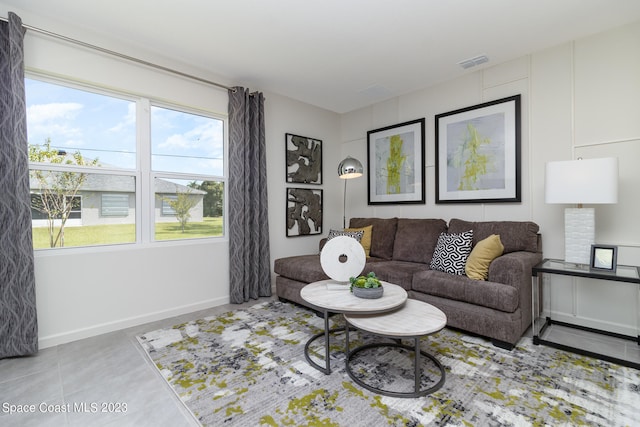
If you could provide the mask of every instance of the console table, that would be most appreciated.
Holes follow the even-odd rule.
[[[640,309],[637,313],[636,336],[630,336],[555,320],[552,319],[550,315],[544,318],[540,317],[541,310],[542,280],[543,274],[548,274],[604,280],[614,282],[636,283],[637,291],[637,303],[640,307],[640,267],[634,266],[618,265],[615,272],[591,271],[589,266],[576,264],[554,259],[544,259],[541,263],[532,268],[532,273],[533,343],[537,345],[542,344],[556,348],[604,360],[621,365],[640,369],[640,362],[625,359],[572,346],[549,339],[545,336],[548,326],[554,324],[595,333],[633,341],[640,345]]]

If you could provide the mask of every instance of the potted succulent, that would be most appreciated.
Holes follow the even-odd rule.
[[[376,276],[374,272],[369,272],[366,276],[350,277],[350,289],[354,296],[362,298],[373,299],[382,297],[383,293],[383,288],[380,280]]]

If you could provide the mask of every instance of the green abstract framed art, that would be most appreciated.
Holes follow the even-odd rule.
[[[407,122],[378,129],[367,132],[368,174],[368,204],[397,204],[404,203],[425,204],[425,118]]]
[[[520,94],[510,97],[501,99],[441,114],[435,116],[435,163],[436,203],[480,203],[521,202],[520,153]]]

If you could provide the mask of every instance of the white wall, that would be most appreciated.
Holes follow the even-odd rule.
[[[640,102],[640,22],[467,74],[463,77],[417,92],[395,98],[343,115],[341,126],[342,150],[353,154],[366,164],[366,131],[422,117],[426,117],[426,174],[427,200],[425,205],[367,205],[367,179],[354,180],[348,208],[352,216],[461,218],[469,220],[532,220],[540,225],[545,257],[562,259],[564,255],[564,206],[544,204],[544,163],[553,160],[618,156],[620,163],[620,191],[618,205],[596,206],[596,243],[619,245],[619,264],[640,265],[640,223],[637,219],[640,203],[637,189],[640,182]],[[479,204],[435,205],[434,146],[434,115],[516,94],[522,94],[522,204]],[[554,316],[592,326],[597,326],[632,335],[637,334],[638,286],[591,280],[564,280],[555,276],[549,278],[553,306],[545,309],[554,311]]]
[[[340,150],[339,127],[339,115],[331,112],[278,95],[266,93],[265,110],[268,174],[269,222],[271,260],[287,256],[313,253],[317,252],[320,238],[327,235],[329,228],[342,228],[342,182],[337,175],[337,165],[342,159]],[[286,237],[286,191],[287,187],[297,187],[323,190],[323,235]],[[287,183],[285,177],[286,164],[285,153],[285,133],[290,133],[322,140],[322,185],[308,185]]]

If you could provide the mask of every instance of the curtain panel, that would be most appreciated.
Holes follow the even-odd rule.
[[[266,146],[265,137],[264,100],[263,93],[251,93],[246,89],[238,87],[229,90],[229,160],[228,201],[230,277],[230,302],[241,303],[249,300],[271,295],[271,283],[267,199]]]
[[[16,14],[9,13],[8,22],[0,22],[0,195],[0,278],[0,358],[28,355],[38,351],[38,336],[35,291],[34,257],[32,239],[27,132],[26,131],[26,112],[24,78],[23,37],[24,33],[21,20]]]

